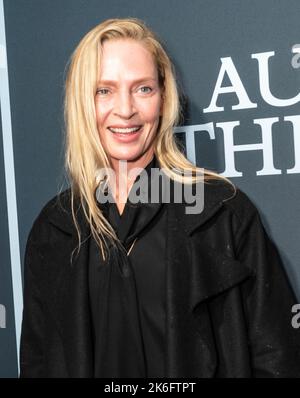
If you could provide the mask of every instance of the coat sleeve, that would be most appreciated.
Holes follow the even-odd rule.
[[[242,291],[248,326],[248,334],[254,377],[300,377],[300,329],[295,329],[292,325],[292,308],[297,301],[286,274],[279,254],[275,246],[268,236],[263,225],[258,211],[245,194],[240,191],[238,195],[243,196],[244,206],[239,215],[240,225],[238,236],[237,258],[249,268],[254,270],[255,277],[245,284]]]
[[[44,334],[44,318],[42,297],[39,289],[39,285],[33,269],[41,265],[42,260],[40,256],[37,243],[39,234],[38,222],[36,221],[31,230],[27,242],[24,261],[24,289],[23,293],[24,301],[20,348],[20,378],[37,378],[44,377]]]

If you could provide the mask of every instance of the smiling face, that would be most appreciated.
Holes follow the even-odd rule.
[[[140,42],[130,39],[107,40],[102,45],[101,69],[95,99],[97,125],[102,145],[114,168],[118,167],[118,160],[128,160],[128,167],[144,167],[153,156],[153,146],[158,126],[162,106],[161,91],[159,84],[157,68],[151,53]]]

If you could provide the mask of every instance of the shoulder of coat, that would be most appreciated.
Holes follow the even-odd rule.
[[[52,216],[54,214],[59,213],[63,214],[64,213],[69,214],[71,211],[71,189],[69,188],[65,190],[56,195],[46,202],[46,203],[41,210],[40,215],[48,216]]]
[[[35,220],[33,226],[37,229],[43,228],[50,223],[62,228],[64,231],[71,232],[73,223],[72,221],[71,198],[71,189],[69,188],[51,198],[42,208]]]
[[[204,187],[204,196],[205,200],[204,203],[206,208],[213,207],[217,203],[222,203],[226,209],[231,211],[236,214],[236,216],[242,220],[249,217],[253,216],[258,213],[258,209],[252,199],[241,189],[232,183],[232,185],[225,180],[221,179],[211,180],[212,181],[205,182]]]
[[[250,218],[258,214],[258,210],[256,206],[250,197],[241,189],[237,187],[236,186],[235,194],[231,197],[227,199],[226,198],[223,202],[226,208],[230,209],[239,219],[241,223],[245,220],[245,219]]]

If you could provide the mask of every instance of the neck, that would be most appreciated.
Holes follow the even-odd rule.
[[[144,169],[151,161],[153,159],[154,153],[153,151],[149,151],[139,158],[133,161],[129,160],[130,161],[123,160],[111,159],[112,166],[114,170],[116,178],[116,191],[114,197],[117,202],[126,202],[128,195],[133,184],[137,177],[140,172],[141,171],[137,169]],[[119,191],[119,187],[122,187],[120,193]]]

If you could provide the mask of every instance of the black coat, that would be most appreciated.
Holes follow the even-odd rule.
[[[233,198],[230,186],[221,181],[205,185],[205,204],[202,213],[195,215],[186,214],[184,204],[168,204],[168,225],[166,299],[166,377],[300,377],[300,330],[291,327],[292,306],[297,302],[287,279],[276,249],[265,233],[257,210],[244,193],[239,190]],[[77,243],[77,234],[70,212],[70,189],[59,195],[65,211],[59,206],[55,196],[43,209],[33,224],[26,247],[25,266],[24,306],[21,343],[21,377],[93,377],[93,356],[91,318],[89,307],[87,258],[89,229],[80,210],[77,214],[84,243],[76,260],[70,266],[70,256]]]

